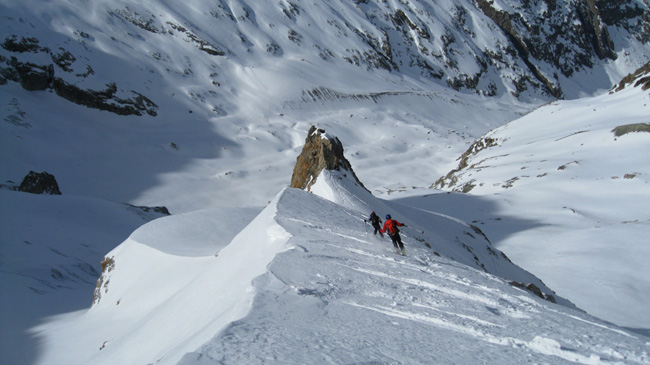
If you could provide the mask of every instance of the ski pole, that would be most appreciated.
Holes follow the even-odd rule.
[[[412,227],[408,226],[406,226],[406,227],[411,229],[419,233],[424,234],[424,231],[416,229]]]

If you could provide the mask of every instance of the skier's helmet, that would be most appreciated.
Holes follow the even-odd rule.
[[[391,215],[389,214],[387,214],[386,217],[386,219],[391,219]]]

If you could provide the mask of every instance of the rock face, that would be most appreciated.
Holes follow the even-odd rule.
[[[63,75],[69,78],[72,73],[78,82],[93,76],[95,72],[90,65],[86,65],[86,69],[76,70],[79,66],[79,59],[61,47],[56,51],[41,45],[39,39],[22,37],[15,35],[9,35],[0,44],[0,50],[6,51],[6,56],[0,54],[0,85],[4,85],[9,81],[17,82],[27,91],[37,91],[52,90],[59,96],[71,102],[91,108],[110,112],[120,115],[135,115],[140,116],[145,113],[152,116],[156,116],[158,106],[151,100],[140,93],[133,90],[128,91],[119,90],[115,82],[106,83],[103,90],[82,89],[74,83],[64,80]],[[42,59],[39,64],[27,60],[30,56]]]
[[[312,126],[309,131],[302,152],[298,157],[293,172],[290,187],[310,191],[311,186],[315,183],[318,176],[323,169],[340,171],[342,170],[349,171],[352,176],[361,187],[363,185],[356,176],[349,161],[345,158],[342,144],[338,138],[326,134],[324,130]]]
[[[641,87],[644,91],[650,89],[650,61],[632,73],[623,78],[615,89],[616,93],[617,92],[624,89],[628,85],[634,85],[634,87]]]
[[[498,97],[507,93],[523,99],[538,98],[578,97],[582,91],[594,93],[603,86],[582,85],[586,90],[575,91],[573,77],[585,72],[598,77],[608,77],[607,65],[621,56],[620,64],[635,64],[648,57],[650,37],[650,3],[646,0],[462,0],[441,3],[435,0],[396,1],[376,0],[333,1],[355,11],[340,13],[337,5],[319,7],[308,4],[316,2],[292,0],[246,8],[239,17],[227,5],[197,12],[180,24],[166,19],[179,19],[175,13],[161,14],[154,4],[143,2],[137,7],[108,6],[88,23],[80,16],[80,22],[64,34],[46,19],[29,19],[9,12],[3,20],[0,42],[0,86],[14,82],[31,91],[47,90],[74,103],[122,115],[157,115],[158,106],[148,95],[162,103],[163,94],[156,95],[150,88],[166,73],[196,80],[197,84],[207,81],[201,70],[192,65],[174,64],[172,54],[182,52],[185,57],[197,59],[193,64],[215,63],[205,90],[188,93],[188,97],[199,101],[209,95],[220,99],[233,92],[220,87],[229,71],[213,59],[222,57],[247,59],[249,53],[276,61],[295,51],[311,62],[326,60],[333,68],[322,72],[336,72],[338,67],[352,65],[363,71],[378,70],[426,80],[458,91]],[[136,90],[130,90],[131,80],[123,79],[121,69],[137,66],[143,78]],[[219,115],[228,114],[228,102],[205,104]],[[272,16],[278,23],[271,27],[258,26],[254,19]],[[196,25],[219,18],[219,26],[204,30]],[[131,49],[129,41],[146,42],[149,47]],[[230,43],[230,34],[238,34],[243,42]],[[125,64],[99,61],[103,57],[109,60],[125,59]],[[110,37],[115,43],[102,46],[103,37]],[[52,13],[68,11],[55,5]],[[311,11],[321,12],[316,16]]]
[[[31,170],[28,175],[25,177],[20,185],[17,189],[19,191],[36,194],[40,194],[61,195],[61,192],[54,176],[46,172],[37,173]]]

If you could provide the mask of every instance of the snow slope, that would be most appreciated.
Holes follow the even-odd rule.
[[[230,208],[267,205],[287,183],[307,129],[314,123],[339,136],[360,179],[376,195],[387,198],[430,193],[429,184],[455,166],[454,160],[474,139],[536,108],[542,96],[530,89],[529,105],[513,99],[504,87],[500,98],[450,91],[443,81],[422,78],[416,66],[402,73],[369,67],[369,58],[355,65],[342,58],[371,52],[367,34],[378,39],[384,36],[361,10],[350,2],[159,1],[0,1],[0,35],[3,42],[12,34],[35,39],[52,53],[2,52],[1,57],[18,57],[20,61],[50,64],[60,56],[54,75],[78,87],[100,91],[115,82],[120,98],[142,93],[157,103],[157,116],[121,116],[74,104],[47,90],[27,91],[12,81],[0,86],[0,181],[11,186],[31,170],[54,173],[65,196],[61,197],[36,197],[1,190],[3,222],[1,229],[2,312],[0,361],[10,363],[31,363],[44,352],[65,358],[78,350],[94,360],[98,349],[119,357],[109,345],[131,351],[120,339],[132,329],[122,322],[112,328],[107,319],[84,322],[84,311],[45,321],[47,317],[89,307],[101,258],[152,216],[143,217],[118,202],[152,206],[166,205],[175,216],[139,229],[121,251],[141,259],[160,258],[166,265],[188,267],[188,273],[167,279],[177,285],[164,293],[169,295],[212,259],[213,252],[226,245],[262,208]],[[429,236],[425,238],[407,230],[407,239],[452,240],[464,230],[447,234],[439,224],[434,231],[416,220],[420,213],[399,203],[470,220],[485,230],[496,248],[519,242],[518,233],[536,223],[534,215],[525,204],[505,204],[484,194],[460,198],[450,193],[435,200],[382,202],[378,209],[402,212]],[[619,45],[617,62],[600,64],[595,73],[585,69],[565,86],[574,95],[592,95],[646,60],[649,46],[632,40],[623,30],[611,31]],[[612,312],[625,317],[619,323],[635,323],[646,286],[629,287],[622,296],[620,286],[637,280],[616,273],[604,264],[601,278],[617,279],[615,297],[623,299],[605,311],[600,309],[601,300],[589,302],[589,311],[610,320]],[[481,31],[475,45],[457,42],[458,50],[442,60],[461,61],[454,75],[476,71],[470,55],[488,45],[500,46],[505,36]],[[424,2],[442,13],[431,12],[438,46],[446,27],[459,40],[463,31],[450,24],[450,11],[459,1]],[[510,247],[507,254],[549,283],[552,278],[537,266],[538,251]],[[66,339],[53,339],[64,323],[72,323],[89,338],[73,336],[86,350],[47,347]],[[218,332],[216,325],[176,349],[154,347],[157,355],[179,356]],[[393,12],[400,9],[410,16],[422,10],[399,1],[380,3]],[[638,233],[628,227],[644,227],[643,218],[609,233],[634,239]],[[451,245],[456,250],[445,255],[479,268],[466,249]],[[581,304],[584,286],[577,285],[559,294]],[[338,190],[325,187],[334,193],[328,198],[365,214],[372,205],[353,206],[337,199]],[[522,74],[490,72],[481,85]],[[646,263],[628,260],[625,272],[645,272]],[[408,65],[407,45],[395,46],[396,59]],[[483,17],[471,14],[471,29],[487,29]],[[602,237],[599,230],[573,232],[560,226],[563,233]],[[46,321],[39,339],[24,331]],[[590,250],[588,258],[562,253],[565,261],[576,262],[595,257]],[[479,209],[497,209],[500,215],[474,215]],[[291,29],[303,35],[301,45],[289,37]],[[162,323],[156,322],[134,336],[141,336]],[[144,284],[149,293],[163,285]],[[205,51],[229,50],[223,57]],[[326,47],[339,53],[328,59]],[[634,256],[639,246],[633,246],[626,255]],[[132,272],[145,274],[134,262]],[[175,313],[178,307],[170,305],[165,313]],[[98,322],[108,330],[96,333]],[[618,182],[640,182],[622,177]],[[291,4],[299,3],[298,15]],[[135,298],[151,305],[147,298]]]
[[[436,205],[440,211],[478,224],[494,242],[516,262],[537,275],[558,292],[592,314],[617,324],[647,332],[650,327],[650,268],[645,259],[650,253],[647,243],[650,232],[650,163],[650,132],[630,133],[617,137],[612,129],[621,125],[650,122],[649,93],[638,88],[628,87],[622,91],[597,97],[551,103],[484,136],[496,140],[496,145],[471,155],[466,168],[454,174],[458,181],[454,188],[468,184],[474,186],[466,198],[453,195],[430,196],[428,201],[409,198],[402,203],[417,205]],[[484,209],[465,209],[465,199],[486,201]]]
[[[387,239],[381,241],[363,228],[363,213],[300,190],[284,189],[244,230],[230,229],[233,240],[220,249],[227,240],[217,240],[218,256],[211,249],[191,256],[169,253],[179,247],[193,247],[193,240],[178,235],[176,221],[184,215],[163,218],[143,226],[107,256],[114,258],[115,266],[103,276],[108,283],[100,301],[89,310],[62,316],[38,327],[37,335],[43,345],[36,364],[124,363],[197,364],[228,363],[353,363],[358,362],[427,363],[475,362],[496,363],[510,362],[647,363],[650,343],[645,339],[574,309],[547,301],[507,284],[504,279],[436,254],[405,228],[403,232],[409,256],[403,257],[394,254]],[[447,219],[447,228],[431,225],[442,235],[457,231],[460,223]],[[454,242],[440,241],[433,248],[441,251]],[[170,234],[179,237],[173,246],[166,238]],[[194,218],[210,216],[210,212],[192,213]],[[197,223],[195,229],[205,228],[204,223]]]
[[[0,362],[8,364],[31,364],[39,343],[29,333],[31,328],[40,324],[48,317],[88,308],[92,302],[93,289],[101,271],[99,264],[106,253],[126,238],[139,226],[161,216],[160,213],[148,212],[136,207],[104,201],[93,198],[74,196],[42,196],[0,189],[0,238],[3,242],[0,246],[0,320],[2,324],[0,332]]]

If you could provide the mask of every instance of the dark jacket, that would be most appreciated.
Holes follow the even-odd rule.
[[[382,220],[373,212],[372,212],[369,218],[369,220],[373,226],[381,226]]]

